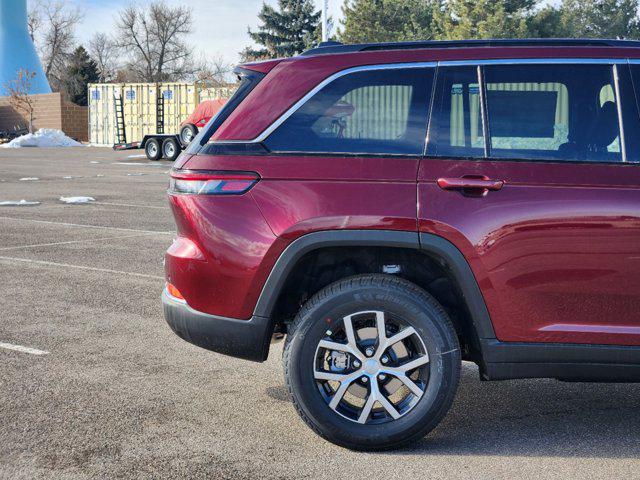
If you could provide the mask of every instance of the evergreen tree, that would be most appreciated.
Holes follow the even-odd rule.
[[[263,47],[256,49],[248,47],[241,53],[245,60],[272,58],[293,56],[300,53],[315,43],[316,31],[319,27],[320,12],[316,12],[313,2],[309,0],[279,0],[277,9],[264,3],[258,17],[262,23],[255,32],[248,28],[248,33],[254,42]]]
[[[531,2],[525,2],[510,0],[450,0],[443,3],[442,7],[436,11],[434,18],[434,27],[437,39],[477,39],[500,38],[522,38],[528,36],[526,19],[527,9],[531,7]]]
[[[79,46],[71,55],[63,73],[62,86],[69,100],[74,103],[85,106],[87,105],[87,87],[88,83],[97,82],[100,78],[97,65],[82,46]]]
[[[640,0],[562,0],[559,5],[541,0],[346,0],[343,6],[343,16],[338,37],[344,43],[354,43],[440,39],[529,38],[562,38],[589,37],[612,38],[640,38]],[[259,33],[250,32],[255,40],[263,45],[277,37],[273,25],[287,24],[283,21],[274,22],[283,16],[265,5],[260,17],[264,24]],[[280,0],[281,10],[284,2]]]
[[[342,8],[343,13],[342,28],[339,34],[340,40],[345,43],[356,43],[402,41],[423,40],[433,38],[432,25],[434,11],[439,3],[435,0],[347,0]]]
[[[637,0],[564,0],[560,7],[562,29],[567,37],[608,38],[638,38],[639,28],[638,15],[639,5]]]
[[[572,37],[563,25],[561,13],[559,9],[553,6],[547,6],[530,14],[526,19],[527,27],[527,35],[531,38],[565,38]]]

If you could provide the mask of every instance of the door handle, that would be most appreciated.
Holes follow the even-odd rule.
[[[498,191],[503,187],[505,182],[501,180],[490,179],[486,178],[461,177],[459,178],[438,178],[437,183],[439,187],[445,190],[481,190],[485,192],[488,191]]]

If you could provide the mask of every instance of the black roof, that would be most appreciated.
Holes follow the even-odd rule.
[[[634,40],[602,39],[573,39],[537,38],[535,39],[498,39],[476,40],[450,40],[436,41],[432,40],[424,41],[396,42],[360,44],[343,44],[339,42],[322,42],[319,46],[303,52],[303,56],[326,54],[359,52],[364,51],[433,48],[493,47],[504,47],[543,46],[553,47],[570,46],[581,46],[632,47],[640,48],[640,41]]]

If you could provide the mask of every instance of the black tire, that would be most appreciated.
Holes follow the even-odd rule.
[[[180,130],[179,137],[180,141],[184,147],[190,144],[193,139],[198,133],[198,129],[195,125],[191,124],[185,124]]]
[[[153,138],[148,140],[145,144],[145,153],[148,159],[154,161],[160,160],[162,157],[162,150],[160,144],[157,139]]]
[[[181,149],[176,139],[172,138],[166,138],[163,143],[162,146],[163,157],[169,160],[173,161],[177,158],[180,153]]]
[[[379,450],[394,449],[422,438],[438,425],[450,408],[457,390],[460,372],[461,358],[457,335],[445,311],[433,297],[413,283],[394,276],[378,274],[366,274],[347,278],[327,286],[308,301],[299,312],[289,331],[283,357],[287,386],[299,415],[315,432],[332,443],[354,450]],[[320,392],[314,373],[318,344],[344,316],[365,310],[380,310],[391,316],[401,317],[405,323],[413,328],[428,353],[429,361],[424,367],[428,378],[422,396],[403,416],[383,423],[356,423],[333,410]]]

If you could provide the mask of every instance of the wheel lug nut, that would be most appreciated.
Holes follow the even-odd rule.
[[[380,381],[384,381],[386,379],[386,375],[381,373],[381,374],[378,375],[378,378]]]
[[[355,360],[353,363],[354,367],[356,368],[360,368],[361,364],[358,360]]]
[[[384,364],[388,363],[389,359],[386,355],[384,356],[382,356],[381,361]]]
[[[365,376],[364,375],[361,379],[361,380],[363,383],[367,383],[368,382],[368,378]]]
[[[374,353],[374,349],[371,347],[367,347],[365,351],[365,354],[368,356],[366,357],[371,357]]]

